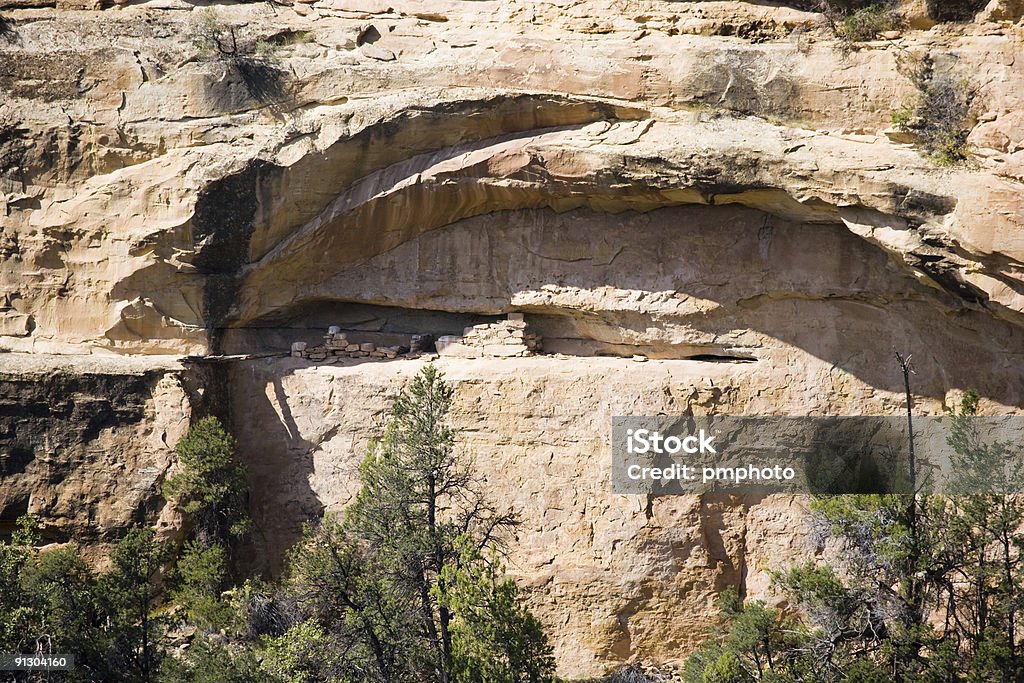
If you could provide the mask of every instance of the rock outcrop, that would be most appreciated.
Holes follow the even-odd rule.
[[[715,592],[727,584],[771,600],[766,569],[805,554],[799,499],[644,499],[612,495],[608,478],[610,417],[617,414],[889,414],[903,405],[892,349],[915,353],[917,409],[938,414],[967,388],[979,391],[986,412],[1014,412],[1024,406],[1024,23],[1019,0],[969,3],[956,23],[923,0],[901,2],[907,26],[849,50],[803,2],[616,0],[321,0],[213,5],[213,25],[234,26],[243,50],[232,56],[196,46],[199,10],[181,1],[0,0],[0,350],[0,481],[0,526],[28,510],[42,515],[51,540],[77,539],[99,549],[133,521],[160,519],[169,535],[179,524],[156,490],[173,462],[173,446],[199,405],[228,416],[250,470],[258,534],[250,562],[275,569],[304,519],[350,500],[356,465],[396,389],[425,361],[398,356],[415,333],[441,339],[521,313],[549,356],[436,360],[456,385],[456,423],[496,498],[525,517],[511,550],[511,568],[552,633],[563,675],[596,676],[628,658],[677,662],[705,634]],[[942,74],[971,84],[970,161],[955,167],[938,166],[892,128],[891,114],[916,96],[904,62],[926,54]],[[221,355],[217,370],[182,369],[176,357]],[[330,324],[346,330],[346,345],[322,337]]]
[[[187,431],[195,397],[190,395],[189,380],[183,378],[183,368],[175,362],[95,357],[55,357],[0,354],[0,495],[0,533],[10,533],[14,519],[29,513],[41,520],[43,542],[76,542],[82,544],[90,557],[103,562],[106,550],[120,537],[126,525],[159,519],[165,535],[174,536],[177,523],[172,510],[165,510],[159,486],[174,463],[173,445]]]

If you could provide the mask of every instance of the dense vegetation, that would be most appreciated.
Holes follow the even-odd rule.
[[[900,71],[911,81],[917,92],[916,97],[894,113],[892,119],[893,125],[898,129],[916,134],[923,151],[938,163],[948,165],[968,159],[968,139],[971,129],[970,112],[975,93],[968,81],[937,73],[933,59],[928,54],[919,60],[907,59],[900,62]]]
[[[25,516],[10,542],[0,543],[0,651],[76,654],[76,670],[39,676],[22,674],[19,680],[190,683],[548,683],[554,681],[554,661],[542,626],[523,605],[516,584],[504,576],[498,553],[504,532],[516,524],[512,515],[494,509],[480,492],[472,468],[455,455],[456,432],[447,421],[453,392],[435,369],[428,367],[395,400],[383,439],[372,445],[361,469],[362,489],[344,515],[315,520],[290,554],[286,576],[272,585],[257,578],[241,579],[234,553],[249,529],[245,492],[245,471],[235,457],[235,442],[214,417],[200,420],[176,447],[182,470],[167,481],[163,492],[187,515],[189,539],[177,548],[159,540],[150,528],[133,529],[116,545],[110,568],[98,573],[85,562],[75,544],[40,551],[37,523]]]
[[[949,439],[958,457],[954,465],[961,475],[950,495],[915,494],[818,497],[812,505],[823,542],[838,549],[833,563],[806,564],[775,575],[776,585],[794,609],[784,612],[759,602],[743,603],[733,591],[721,597],[721,625],[708,644],[689,661],[685,678],[689,683],[822,682],[1010,682],[1024,680],[1024,652],[1018,624],[1024,604],[1024,537],[1018,532],[1024,519],[1024,502],[1011,495],[978,492],[1019,490],[1021,472],[1006,444],[983,444],[969,418],[977,410],[977,396],[965,396]]]

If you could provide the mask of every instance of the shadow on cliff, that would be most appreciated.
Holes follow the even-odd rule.
[[[493,310],[495,302],[530,301],[529,305],[507,306],[525,312],[530,324],[552,324],[542,335],[599,342],[629,356],[624,341],[681,337],[709,341],[704,352],[699,342],[662,346],[680,359],[727,356],[730,348],[749,351],[761,363],[787,363],[776,374],[843,396],[848,375],[876,390],[902,394],[902,379],[892,352],[915,355],[914,391],[917,395],[942,400],[950,389],[971,390],[1005,405],[1024,404],[1024,379],[1019,371],[1024,330],[987,309],[986,302],[961,296],[955,289],[922,278],[875,245],[851,233],[843,224],[795,224],[754,209],[731,206],[663,208],[643,214],[626,212],[615,217],[585,208],[560,214],[549,210],[509,212],[461,221],[420,236],[393,251],[346,271],[346,279],[376,292],[378,300],[401,297],[422,307],[438,309],[455,295],[453,310]],[[576,292],[597,298],[609,289],[619,298],[582,310]],[[799,355],[785,352],[789,346],[827,363],[825,368],[801,362]],[[467,242],[487,257],[475,260],[458,252]],[[452,277],[466,284],[466,293],[452,292]],[[634,341],[636,353],[646,353],[645,341]],[[558,303],[563,291],[571,295],[567,304]],[[329,302],[330,292],[319,292],[320,301]]]
[[[250,495],[250,508],[254,523],[254,532],[251,546],[242,552],[241,563],[249,569],[273,575],[280,574],[287,551],[301,538],[303,523],[320,518],[325,507],[309,484],[314,470],[315,443],[303,437],[292,413],[290,402],[282,383],[284,375],[276,375],[263,385],[264,392],[246,390],[255,388],[259,382],[241,380],[239,373],[250,372],[254,380],[257,375],[251,363],[239,363],[230,371],[231,411],[231,430],[237,440],[239,455],[248,468]]]

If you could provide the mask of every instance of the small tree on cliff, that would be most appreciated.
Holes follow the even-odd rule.
[[[1009,683],[1024,680],[1024,656],[1019,623],[1024,604],[1024,507],[1021,457],[1009,443],[985,442],[972,418],[977,413],[977,396],[968,392],[952,419],[947,442],[953,448],[952,469],[958,475],[949,485],[949,496],[928,493],[923,480],[911,476],[911,490],[903,495],[841,495],[818,498],[812,502],[816,530],[839,550],[832,565],[804,564],[778,574],[774,579],[802,618],[788,626],[761,620],[759,629],[742,629],[756,638],[735,638],[736,628],[757,604],[724,611],[731,628],[690,660],[686,683],[758,683],[790,681],[881,683]],[[907,396],[910,471],[916,470],[908,360],[900,357]],[[767,644],[776,642],[771,658],[763,656]]]
[[[180,460],[181,470],[166,481],[163,491],[166,498],[178,504],[194,524],[195,535],[204,545],[225,544],[242,535],[249,529],[250,521],[247,510],[246,467],[238,462],[235,453],[235,440],[223,427],[217,418],[211,416],[199,420],[177,444],[175,450]]]
[[[497,512],[481,494],[472,470],[455,454],[456,431],[447,420],[454,392],[436,369],[427,366],[394,401],[383,440],[372,445],[360,471],[362,489],[341,520],[328,516],[309,529],[291,555],[288,595],[300,608],[294,627],[273,642],[270,649],[288,653],[282,658],[269,657],[269,667],[293,680],[376,681],[391,683],[545,683],[553,680],[553,660],[541,626],[518,601],[515,585],[497,578],[498,567],[482,554],[514,520],[510,515]],[[337,656],[321,657],[325,649]]]

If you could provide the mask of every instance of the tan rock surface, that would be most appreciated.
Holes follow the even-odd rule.
[[[105,551],[120,537],[126,526],[157,516],[165,508],[158,487],[174,463],[173,445],[187,430],[194,396],[190,396],[179,363],[97,356],[48,357],[43,355],[0,354],[0,493],[0,532],[9,532],[16,517],[28,512],[43,522],[43,541],[76,542],[95,560],[105,562]],[[170,509],[160,520],[162,532],[173,537],[179,523]]]
[[[2,183],[8,231],[18,236],[18,251],[0,269],[20,314],[32,317],[27,338],[16,325],[2,345],[15,350],[69,350],[92,346],[144,353],[199,352],[209,341],[209,328],[272,313],[293,293],[316,251],[331,233],[351,260],[378,253],[420,232],[473,215],[544,206],[621,211],[679,204],[735,201],[791,216],[816,203],[808,218],[819,220],[847,206],[880,210],[882,223],[910,221],[920,237],[940,241],[941,268],[969,281],[999,314],[1021,310],[1020,261],[1019,143],[1024,84],[1016,69],[1021,39],[1016,5],[997,2],[987,24],[942,24],[842,56],[811,13],[744,2],[469,2],[413,1],[383,5],[313,2],[304,17],[287,8],[246,5],[217,7],[223,21],[242,24],[245,35],[273,39],[282,68],[292,74],[285,103],[262,107],[230,64],[203,58],[187,40],[193,13],[150,4],[103,11],[9,9],[7,37],[0,42],[6,112],[32,142],[20,170]],[[940,65],[979,84],[978,167],[951,173],[934,168],[881,136],[895,103],[910,97],[911,85],[894,67],[900,51],[936,54]],[[245,282],[223,296],[220,274],[241,265],[223,261],[224,252],[248,252]],[[329,248],[307,289],[346,264]],[[877,229],[871,236],[905,262],[915,241],[888,244]],[[394,63],[366,57],[366,46],[396,54]],[[230,203],[238,226],[225,226],[217,211]],[[723,118],[722,111],[754,113],[762,119]]]
[[[510,546],[510,572],[527,587],[530,603],[551,631],[561,674],[571,678],[597,675],[632,657],[651,662],[679,662],[703,637],[714,613],[714,595],[726,585],[738,586],[750,596],[774,601],[768,571],[813,554],[802,519],[805,502],[800,497],[740,498],[623,496],[610,494],[610,423],[613,415],[758,414],[891,414],[902,406],[899,392],[879,390],[830,363],[796,350],[786,350],[767,363],[726,363],[653,360],[644,364],[613,358],[440,359],[434,362],[455,386],[454,424],[461,429],[460,446],[474,464],[494,498],[518,513],[523,522]],[[317,368],[293,359],[247,361],[234,367],[231,378],[236,422],[247,425],[238,438],[251,466],[254,519],[263,533],[253,561],[278,566],[283,552],[300,532],[301,522],[324,509],[339,510],[354,496],[357,468],[370,438],[380,434],[390,398],[422,365],[423,361],[369,362]],[[941,413],[941,400],[920,399],[922,413]]]
[[[195,405],[232,399],[233,429],[251,466],[260,542],[254,562],[275,565],[304,518],[348,501],[364,443],[380,429],[389,398],[422,361],[339,358],[317,368],[301,357],[244,361],[223,372],[181,371],[173,356],[228,351],[290,351],[293,341],[317,346],[329,324],[351,331],[351,343],[387,349],[418,333],[454,334],[512,311],[522,312],[558,357],[438,360],[457,386],[456,421],[498,499],[524,515],[510,566],[551,631],[565,676],[594,676],[629,658],[676,662],[704,635],[715,591],[729,583],[771,600],[766,569],[807,552],[795,500],[631,499],[609,493],[607,421],[615,413],[888,414],[901,409],[900,387],[889,359],[894,348],[915,353],[918,410],[936,414],[969,387],[981,392],[987,412],[1018,411],[1024,403],[1024,125],[1024,9],[1017,0],[992,0],[972,24],[937,23],[924,0],[902,2],[909,28],[846,54],[814,14],[763,2],[630,0],[340,0],[214,5],[220,21],[236,25],[247,45],[269,40],[276,61],[260,83],[236,63],[202,54],[188,38],[197,17],[190,3],[163,0],[98,9],[47,0],[0,0],[0,350],[0,384],[8,428],[0,444],[0,525],[27,509],[42,514],[54,539],[78,537],[100,548],[133,520],[159,518],[170,535],[178,521],[156,493]],[[896,57],[927,53],[949,74],[976,86],[971,163],[939,168],[891,133],[891,112],[914,95]]]

